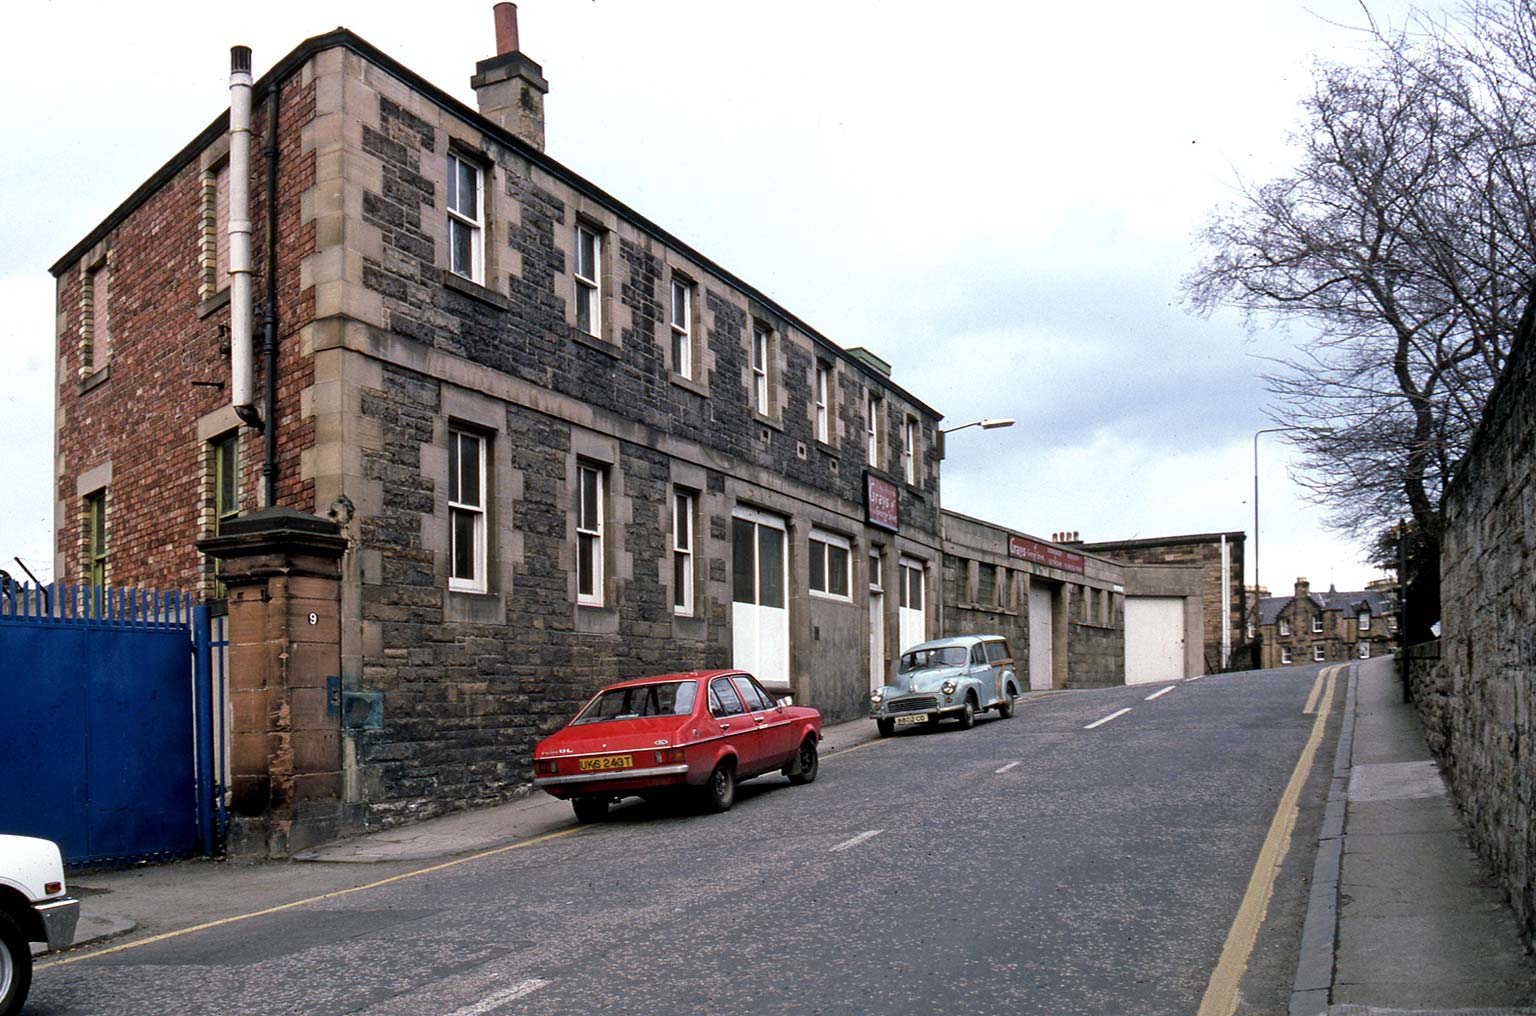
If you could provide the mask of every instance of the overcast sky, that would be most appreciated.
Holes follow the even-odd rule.
[[[1262,362],[1298,340],[1274,328],[1249,337],[1234,317],[1196,318],[1183,311],[1179,280],[1199,256],[1192,234],[1214,207],[1232,200],[1234,181],[1282,172],[1314,55],[1346,60],[1362,46],[1360,0],[1065,4],[833,0],[726,3],[719,0],[527,0],[519,5],[522,47],[551,81],[546,104],[548,153],[756,286],[844,347],[867,346],[894,364],[894,380],[958,424],[982,417],[1016,417],[1013,429],[953,434],[944,468],[945,506],[1040,536],[1073,529],[1090,541],[1253,529],[1253,438],[1266,419]],[[491,3],[54,3],[19,0],[0,43],[0,349],[0,568],[19,555],[44,579],[52,575],[53,281],[46,269],[227,106],[228,47],[250,44],[258,76],[304,39],[342,24],[473,107],[473,63],[494,54]],[[1281,434],[1260,438],[1262,581],[1278,593],[1303,574],[1317,587],[1360,588],[1377,574],[1296,495]],[[1400,20],[1405,4],[1369,1],[1377,22]]]

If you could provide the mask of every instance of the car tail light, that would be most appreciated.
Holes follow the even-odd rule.
[[[62,882],[54,881],[44,883],[44,895],[54,895],[62,892],[64,887]]]
[[[654,752],[655,760],[658,765],[667,764],[677,764],[685,762],[685,752],[683,748],[677,747],[661,750]]]
[[[558,771],[558,759],[534,759],[534,770],[536,775],[555,775]]]

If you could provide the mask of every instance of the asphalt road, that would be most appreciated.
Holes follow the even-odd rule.
[[[743,785],[732,812],[710,817],[633,802],[605,822],[531,846],[276,913],[50,969],[37,981],[29,1012],[41,1016],[114,1013],[507,1016],[514,1014],[809,1013],[1193,1014],[1199,1008],[1285,788],[1314,724],[1303,711],[1316,667],[1031,698],[1012,720],[981,719],[975,728],[905,734],[828,756],[816,784],[794,788],[778,775]],[[1241,984],[1243,1013],[1285,1013],[1326,764],[1313,766],[1291,848]]]

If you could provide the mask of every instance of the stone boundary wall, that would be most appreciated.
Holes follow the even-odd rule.
[[[1536,946],[1536,769],[1532,719],[1536,712],[1536,535],[1536,403],[1530,395],[1536,382],[1536,356],[1528,339],[1516,343],[1471,449],[1459,464],[1444,503],[1446,529],[1442,552],[1442,631],[1440,664],[1413,679],[1432,745],[1445,738],[1437,752],[1475,844],[1501,880],[1529,946]]]

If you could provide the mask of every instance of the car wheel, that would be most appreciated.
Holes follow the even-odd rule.
[[[22,1006],[29,992],[32,974],[32,958],[28,941],[10,915],[0,911],[0,1016],[15,1016],[21,1012]]]
[[[893,719],[887,718],[876,718],[878,735],[883,738],[893,736],[895,728]]]
[[[968,695],[965,700],[958,717],[960,729],[970,729],[974,726],[976,711],[973,699]]]
[[[704,787],[702,798],[705,810],[715,813],[722,813],[730,809],[734,801],[736,785],[734,768],[729,761],[721,761],[714,769]]]
[[[606,818],[609,808],[608,798],[592,796],[573,797],[571,802],[577,821],[583,823],[593,823],[602,821]]]
[[[815,735],[810,735],[803,740],[798,750],[794,767],[787,775],[792,784],[801,785],[813,782],[818,774],[819,766],[819,757]]]
[[[1010,718],[1014,715],[1015,709],[1015,695],[1013,690],[1010,686],[1007,690],[1004,698],[996,707],[999,716],[1004,719]]]

